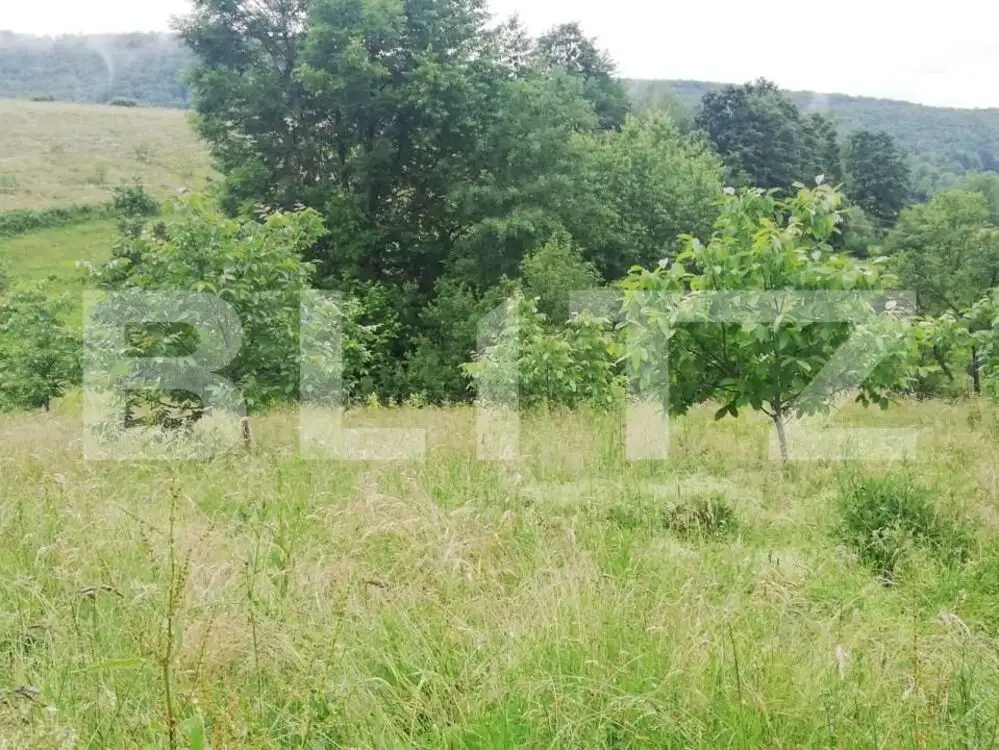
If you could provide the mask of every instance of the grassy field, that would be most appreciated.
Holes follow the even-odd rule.
[[[0,239],[0,256],[10,276],[16,280],[46,282],[53,292],[80,293],[83,288],[83,276],[76,266],[77,261],[100,262],[109,259],[116,230],[115,221],[90,221],[92,222],[38,231],[14,238]]]
[[[619,417],[553,414],[525,421],[521,461],[506,466],[476,460],[472,409],[383,409],[353,414],[358,424],[419,426],[427,429],[427,460],[395,463],[306,462],[298,453],[295,415],[277,412],[254,420],[255,446],[208,462],[87,463],[82,460],[78,405],[68,400],[51,414],[0,417],[0,694],[0,748],[168,748],[168,715],[177,723],[176,747],[201,747],[188,730],[202,722],[214,748],[891,748],[994,747],[997,743],[999,596],[999,412],[986,404],[911,403],[885,413],[846,409],[839,417],[850,422],[921,428],[918,460],[907,466],[810,463],[781,470],[767,455],[767,425],[750,417],[714,423],[707,408],[674,423],[670,461],[630,464],[623,459]],[[851,476],[890,472],[889,487],[926,486],[936,513],[966,530],[936,546],[917,539],[900,555],[891,586],[879,578],[840,531]],[[968,554],[961,561],[947,556],[946,543],[964,540]]]
[[[141,179],[151,192],[164,197],[182,186],[199,187],[211,173],[209,156],[190,128],[184,112],[176,110],[0,100],[0,211],[46,208],[57,205],[104,201],[123,180]]]
[[[429,451],[425,461],[355,463],[307,460],[299,454],[297,416],[284,410],[253,418],[254,445],[207,462],[86,462],[77,396],[45,413],[0,416],[0,750],[91,748],[203,748],[227,749],[332,748],[987,748],[999,745],[999,407],[978,401],[905,403],[886,412],[845,408],[836,418],[847,423],[921,428],[918,457],[906,465],[813,462],[782,468],[768,459],[768,423],[751,417],[715,422],[708,406],[674,422],[668,462],[626,462],[619,415],[552,413],[524,420],[520,461],[500,465],[475,458],[475,412],[470,408],[357,410],[347,418],[356,425],[424,427]],[[137,175],[161,195],[207,174],[206,160],[179,112],[0,102],[0,210],[102,200],[120,178]],[[48,280],[55,291],[78,293],[84,283],[74,264],[108,258],[116,225],[97,220],[0,241],[0,257],[14,280]]]

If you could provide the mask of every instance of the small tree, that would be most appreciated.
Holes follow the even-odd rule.
[[[882,277],[880,261],[863,264],[832,251],[829,241],[838,222],[842,195],[825,185],[809,191],[799,185],[798,194],[782,201],[757,189],[729,194],[709,244],[685,236],[685,249],[672,264],[664,262],[654,271],[636,268],[624,282],[628,355],[644,383],[673,414],[682,414],[695,404],[715,399],[723,404],[715,416],[735,415],[745,406],[768,414],[776,428],[784,461],[788,456],[785,426],[789,418],[827,410],[830,399],[848,388],[848,378],[834,378],[821,389],[809,389],[809,384],[851,334],[864,336],[867,345],[892,356],[880,362],[860,386],[859,400],[887,405],[886,387],[900,378],[905,352],[891,353],[889,330],[870,319],[869,303],[847,294],[833,302],[804,295],[779,295],[775,292],[846,292],[878,289],[889,280]],[[746,315],[738,322],[718,322],[712,292],[730,292],[727,302]],[[869,318],[858,324],[816,321],[816,314],[829,321]]]
[[[602,286],[601,275],[593,264],[584,260],[581,250],[574,244],[567,232],[559,231],[550,240],[527,255],[521,263],[522,280],[529,296],[539,298],[539,309],[551,320],[558,323],[568,320],[570,313],[570,297],[574,293]]]
[[[991,328],[993,322],[983,315],[979,303],[999,281],[999,230],[991,224],[989,203],[983,195],[959,190],[950,190],[938,194],[927,204],[911,207],[902,212],[897,224],[887,238],[887,247],[895,254],[893,261],[906,288],[916,292],[919,312],[933,316],[947,315],[961,323],[970,334]],[[969,348],[948,347],[942,339],[933,348],[936,361],[946,357],[953,359],[966,352],[967,367],[976,394],[981,392],[980,372],[982,364],[979,348],[974,340],[968,339]]]
[[[81,342],[79,332],[68,324],[67,316],[71,308],[70,302],[66,297],[49,295],[40,287],[14,291],[0,302],[0,407],[11,409],[49,409],[53,399],[60,397],[72,386],[79,383],[81,366]]]
[[[471,362],[463,365],[462,370],[478,388],[480,397],[488,401],[497,393],[507,397],[517,393],[517,405],[528,409],[545,406],[608,408],[616,404],[624,392],[622,379],[617,372],[616,360],[617,346],[611,335],[609,322],[586,314],[577,315],[565,325],[549,326],[547,317],[538,311],[536,299],[525,298],[518,290],[507,302],[504,323],[489,346]]]
[[[218,373],[238,387],[251,412],[275,402],[291,401],[300,394],[300,326],[302,293],[309,289],[314,267],[302,261],[302,253],[324,233],[321,219],[314,211],[276,212],[261,216],[259,221],[228,219],[204,196],[192,195],[178,202],[173,222],[128,228],[118,240],[112,260],[91,272],[93,277],[103,288],[116,291],[140,290],[182,292],[216,295],[237,314],[244,334],[239,355]],[[132,332],[126,350],[110,355],[143,358],[188,356],[194,351],[195,338],[189,325],[154,324]],[[366,330],[357,325],[357,305],[345,305],[341,310],[318,310],[318,319],[327,322],[339,313],[343,316],[344,388],[348,391],[368,362],[368,351],[364,345]],[[142,395],[137,404],[152,409],[150,421],[167,426],[197,419],[202,411],[198,404],[180,394],[160,392]],[[335,353],[331,349],[327,358],[331,365]],[[181,310],[178,320],[187,323]]]

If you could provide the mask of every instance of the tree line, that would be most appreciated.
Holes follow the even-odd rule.
[[[90,272],[99,285],[112,290],[174,288],[220,293],[256,326],[247,351],[225,373],[246,389],[252,408],[301,395],[289,294],[308,288],[338,291],[349,301],[326,313],[344,323],[343,391],[353,401],[444,403],[469,400],[484,383],[512,384],[524,403],[613,405],[637,376],[676,411],[708,399],[722,402],[721,415],[752,407],[770,414],[779,430],[793,414],[823,408],[805,383],[850,333],[846,327],[783,315],[783,331],[766,322],[668,335],[635,300],[673,292],[912,289],[918,293],[917,316],[884,330],[872,322],[863,329],[878,348],[900,343],[859,388],[864,401],[883,404],[891,395],[987,390],[993,381],[992,305],[999,205],[999,175],[979,174],[923,203],[914,203],[909,164],[890,134],[862,129],[843,136],[829,117],[803,111],[774,84],[762,80],[707,92],[695,117],[686,123],[666,106],[637,106],[628,95],[609,56],[573,22],[534,38],[515,20],[494,26],[481,0],[414,0],[393,4],[364,0],[200,0],[178,31],[197,59],[188,77],[194,121],[225,177],[206,194],[179,199],[169,222],[138,216],[123,221],[111,262]],[[625,295],[616,316],[572,313],[571,292],[600,288]],[[503,305],[521,319],[481,347],[479,322]],[[660,372],[665,353],[678,366]],[[165,419],[161,399],[148,406]],[[692,311],[672,310],[674,324]]]

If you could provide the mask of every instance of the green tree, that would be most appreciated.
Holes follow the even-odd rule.
[[[537,54],[546,66],[561,69],[583,81],[584,96],[593,105],[601,130],[619,129],[632,106],[626,88],[615,76],[616,66],[608,54],[597,47],[594,39],[585,36],[578,23],[566,23],[553,28],[539,38],[537,45]]]
[[[717,156],[699,139],[682,135],[670,117],[657,111],[638,116],[630,116],[619,133],[580,136],[579,177],[569,189],[554,196],[565,226],[570,227],[576,242],[584,248],[584,257],[594,262],[607,281],[619,279],[635,264],[651,264],[676,253],[676,237],[686,233],[700,234],[709,231],[717,215],[717,205],[722,195],[722,165]]]
[[[80,383],[82,343],[79,331],[66,322],[73,305],[68,297],[55,295],[41,286],[15,289],[0,300],[0,409],[49,409],[52,400],[63,395],[67,389]]]
[[[258,410],[276,402],[296,400],[300,392],[300,317],[302,292],[308,289],[315,268],[302,261],[301,253],[324,233],[321,217],[310,209],[294,212],[271,212],[252,221],[225,218],[204,196],[188,196],[177,204],[172,221],[134,229],[121,237],[109,262],[91,270],[91,276],[102,288],[113,291],[140,290],[203,293],[217,296],[234,310],[243,329],[243,343],[237,357],[218,373],[238,387],[250,410]],[[370,357],[366,345],[370,332],[357,323],[359,312],[349,300],[339,312],[343,318],[344,359],[343,364],[344,389],[349,398],[356,383],[366,372]],[[142,332],[118,355],[138,357],[189,355],[191,330],[165,324],[158,324]],[[189,397],[175,399],[174,394],[154,393],[147,399],[135,399],[154,409],[154,417],[174,412],[177,403],[195,415],[201,412]]]
[[[504,324],[490,343],[461,368],[482,400],[512,407],[512,396],[517,395],[517,407],[530,408],[554,406],[608,408],[619,402],[624,393],[624,383],[615,362],[620,351],[612,336],[610,322],[587,314],[576,315],[567,324],[552,326],[548,318],[538,310],[536,300],[526,298],[517,290],[506,302]]]
[[[888,228],[894,223],[902,209],[910,202],[911,187],[911,171],[905,156],[890,135],[883,131],[875,132],[860,130],[850,134],[846,142],[844,158],[844,168],[846,175],[846,192],[848,197],[884,228]]]
[[[842,212],[837,236],[833,238],[832,243],[833,247],[857,258],[864,259],[877,254],[885,234],[875,225],[859,206],[849,205]]]
[[[592,263],[585,261],[580,250],[565,231],[559,231],[547,242],[527,255],[521,263],[523,289],[528,298],[537,298],[539,310],[549,319],[558,323],[569,319],[572,293],[598,288],[603,283],[600,274]]]
[[[808,296],[773,297],[780,292],[850,291],[876,289],[885,282],[878,263],[864,264],[833,252],[829,242],[838,221],[842,195],[824,185],[782,200],[757,189],[730,196],[707,245],[688,235],[685,250],[675,262],[653,270],[637,269],[624,281],[628,356],[638,369],[640,381],[672,413],[685,413],[692,405],[711,400],[721,402],[718,419],[746,407],[766,413],[775,425],[783,458],[789,457],[785,429],[788,418],[827,410],[830,399],[849,386],[848,379],[833,379],[824,387],[811,390],[809,384],[853,331],[875,349],[889,353],[891,332],[883,322],[865,317],[865,302],[845,302],[832,307],[848,321],[854,313],[862,317],[858,324],[811,322],[807,311],[816,309]],[[903,353],[886,358],[860,385],[860,400],[886,404],[885,388],[899,379]],[[747,316],[743,322],[711,322],[712,291],[738,293],[728,300]]]
[[[989,207],[989,220],[994,226],[999,226],[999,174],[992,172],[977,172],[965,176],[954,188],[982,195],[986,200]]]
[[[791,191],[795,182],[811,183],[819,174],[835,175],[838,170],[838,150],[830,148],[830,139],[836,136],[830,122],[820,117],[803,118],[796,104],[773,83],[761,79],[741,86],[729,85],[704,95],[696,123],[706,134],[711,146],[723,158],[727,172],[727,181],[734,185]]]
[[[999,230],[990,222],[990,205],[982,194],[956,190],[938,193],[929,203],[905,208],[885,243],[892,254],[904,288],[916,292],[919,310],[924,315],[938,316],[948,313],[967,324],[971,333],[982,327],[975,316],[967,317],[970,310],[999,283]],[[975,393],[981,393],[980,369],[981,363],[977,347],[971,346],[969,366]],[[939,346],[933,350],[938,362],[943,362],[948,353]]]
[[[513,22],[490,30],[481,0],[409,0],[387,3],[376,0],[199,0],[182,30],[200,60],[191,80],[199,130],[211,145],[225,180],[224,201],[229,212],[248,211],[257,203],[289,210],[300,204],[322,211],[328,233],[304,253],[318,266],[315,283],[346,290],[374,283],[402,306],[393,305],[396,337],[388,346],[393,363],[409,362],[428,335],[423,314],[445,277],[481,296],[505,277],[517,277],[524,254],[549,240],[564,224],[558,200],[578,184],[582,161],[574,136],[599,128],[584,75],[541,64],[523,30]],[[407,386],[395,366],[381,369],[384,389]]]
[[[825,182],[831,185],[840,185],[844,179],[840,144],[836,123],[832,118],[820,113],[810,113],[804,121],[804,127],[806,139],[806,152],[810,155],[811,161],[808,165],[808,177],[822,175]]]

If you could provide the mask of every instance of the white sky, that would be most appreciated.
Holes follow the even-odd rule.
[[[504,17],[516,12],[535,34],[558,22],[577,20],[611,52],[625,77],[688,79],[740,82],[764,76],[787,88],[903,99],[944,106],[999,107],[999,4],[991,0],[956,0],[916,3],[899,0],[831,0],[827,2],[714,0],[489,0],[492,11]],[[170,16],[187,10],[187,0],[0,0],[0,29],[39,34],[84,33],[166,30]]]

